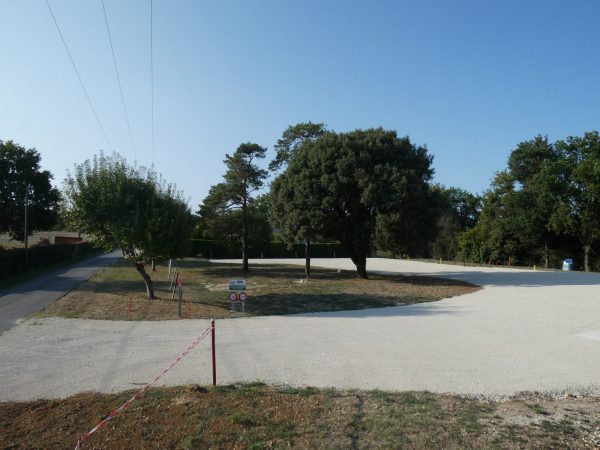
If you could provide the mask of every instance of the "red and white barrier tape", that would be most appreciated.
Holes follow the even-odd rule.
[[[140,389],[127,401],[119,407],[114,410],[97,425],[78,439],[75,450],[79,450],[83,448],[83,443],[91,437],[91,435],[106,425],[111,420],[119,415],[131,405],[131,403],[143,395],[146,390],[154,384],[165,374],[180,361],[205,338],[211,333],[212,325],[211,325],[195,340],[190,344],[186,350],[181,353],[178,357],[153,380]]]

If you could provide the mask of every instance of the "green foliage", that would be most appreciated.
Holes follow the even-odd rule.
[[[12,239],[23,240],[24,236],[24,213],[26,196],[28,207],[28,235],[35,230],[47,230],[52,228],[56,221],[59,194],[58,190],[52,187],[51,182],[53,177],[49,171],[42,171],[40,167],[41,155],[34,149],[27,149],[11,141],[0,142],[0,189],[0,232],[8,232]]]
[[[305,143],[296,151],[287,168],[273,183],[273,196],[277,204],[273,210],[273,216],[286,225],[283,234],[289,237],[300,236],[307,233],[318,234],[336,239],[346,248],[357,267],[360,276],[366,277],[366,257],[373,246],[377,230],[377,242],[382,250],[396,250],[400,248],[415,248],[435,225],[435,217],[422,215],[431,206],[432,194],[428,183],[432,175],[431,158],[424,147],[416,147],[406,138],[398,138],[395,131],[386,131],[380,128],[343,133],[326,132],[316,139]],[[413,232],[414,227],[419,227],[420,233]]]
[[[585,270],[591,270],[593,251],[600,241],[600,176],[600,139],[597,132],[590,132],[581,137],[571,137],[553,144],[546,137],[538,136],[532,140],[520,143],[509,157],[507,170],[500,172],[496,175],[490,188],[485,194],[480,219],[476,227],[462,234],[459,239],[462,253],[465,258],[475,261],[498,261],[505,262],[510,258],[513,263],[524,264],[558,265],[561,259],[568,257],[579,259],[581,255]]]
[[[69,220],[76,228],[90,235],[95,242],[104,248],[111,249],[118,245],[130,259],[142,259],[152,257],[176,257],[185,255],[187,251],[186,247],[191,225],[191,214],[186,203],[174,186],[165,184],[155,172],[141,167],[131,167],[118,153],[108,157],[102,154],[75,166],[74,174],[69,174],[65,181],[66,209]]]
[[[143,261],[149,258],[185,256],[188,251],[187,247],[192,223],[192,217],[187,204],[173,185],[166,185],[154,171],[139,167],[129,166],[124,158],[117,154],[108,157],[102,154],[75,166],[74,174],[69,174],[65,182],[65,209],[66,215],[75,228],[89,234],[95,243],[107,249],[111,249],[117,246],[122,250],[124,256],[133,263],[145,282],[149,299],[154,298],[152,281],[145,271]]]
[[[576,237],[579,241],[584,253],[584,267],[586,271],[591,270],[590,257],[600,240],[600,136],[597,131],[585,133],[583,137],[569,137],[564,141],[557,141],[556,146],[561,158],[560,168],[558,172],[566,188],[566,192],[559,207],[556,211],[551,221],[551,228],[557,232]]]
[[[290,126],[284,131],[282,136],[275,145],[276,155],[275,159],[269,164],[269,170],[275,171],[287,165],[299,148],[305,143],[313,141],[326,132],[326,126],[322,123],[313,123],[309,121]]]
[[[460,188],[446,188],[442,186],[436,186],[434,190],[438,195],[440,199],[440,216],[438,222],[438,233],[432,245],[431,251],[434,258],[441,258],[447,260],[452,260],[457,257],[458,249],[458,244],[457,239],[458,235],[474,227],[478,222],[481,206],[481,197],[472,194]]]
[[[243,217],[241,209],[221,209],[215,206],[209,194],[201,207],[198,221],[199,237],[205,239],[224,241],[230,242],[235,249],[236,257],[240,257],[242,246]],[[253,249],[262,247],[269,243],[272,235],[272,231],[269,219],[269,209],[268,196],[263,195],[254,199],[250,199],[247,209],[248,231],[248,250],[251,254]]]
[[[200,206],[200,226],[203,231],[203,237],[224,237],[228,239],[237,240],[241,243],[243,264],[244,270],[248,270],[248,250],[250,246],[250,230],[254,229],[254,237],[257,241],[270,239],[270,229],[264,219],[265,208],[268,208],[268,202],[254,199],[253,194],[263,186],[267,172],[256,165],[255,160],[265,158],[266,149],[256,144],[250,143],[244,143],[239,146],[233,155],[226,154],[225,162],[227,170],[223,177],[225,181],[211,187],[208,195]]]

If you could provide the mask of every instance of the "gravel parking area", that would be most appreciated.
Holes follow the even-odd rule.
[[[259,380],[293,385],[392,390],[424,390],[465,394],[498,398],[524,391],[541,391],[554,394],[577,393],[600,394],[600,275],[454,266],[373,258],[368,261],[368,270],[454,278],[485,286],[482,291],[433,303],[356,311],[226,320],[217,322],[218,362],[218,383]],[[0,401],[61,397],[84,391],[112,392],[136,387],[152,379],[208,325],[208,321],[129,322],[57,319],[30,319],[0,335]],[[192,383],[207,384],[211,381],[209,341],[202,344],[160,381],[165,385]],[[345,259],[313,259],[313,265],[351,269],[352,263]],[[301,264],[303,260],[276,260],[280,262]]]

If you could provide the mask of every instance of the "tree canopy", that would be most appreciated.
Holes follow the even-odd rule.
[[[307,142],[313,141],[326,132],[325,124],[321,123],[314,123],[310,122],[303,122],[290,126],[283,132],[282,136],[275,145],[276,155],[274,159],[269,165],[269,170],[274,171],[286,166],[300,147]]]
[[[12,239],[24,240],[24,211],[26,201],[28,210],[28,235],[37,230],[47,230],[52,228],[56,222],[58,204],[60,196],[58,190],[51,185],[52,175],[49,171],[40,170],[41,155],[34,149],[27,149],[11,141],[0,141],[0,190],[0,232],[8,232]]]
[[[479,261],[509,261],[520,264],[542,264],[546,267],[557,264],[564,258],[571,258],[581,261],[586,272],[592,269],[591,258],[600,241],[600,141],[598,132],[590,132],[581,137],[572,137],[552,143],[546,137],[538,136],[529,141],[521,142],[510,154],[506,170],[497,173],[490,188],[484,195],[482,211],[478,225],[460,236],[460,240],[463,254],[469,259]]]
[[[280,203],[288,206],[272,213],[290,216],[290,223],[297,222],[317,233],[336,239],[348,250],[360,276],[366,277],[366,259],[374,244],[376,230],[380,236],[378,241],[382,249],[406,247],[413,247],[411,240],[427,234],[435,225],[435,219],[430,216],[419,215],[431,204],[432,194],[428,183],[432,175],[431,157],[425,148],[413,145],[408,138],[398,138],[395,131],[387,131],[380,128],[343,133],[325,132],[318,138],[301,146],[290,161],[286,170],[274,183],[275,193],[286,200]],[[412,232],[413,227],[420,227],[422,234]]]
[[[144,260],[155,257],[176,257],[185,256],[192,222],[192,217],[188,206],[174,186],[167,184],[152,170],[129,165],[124,158],[117,154],[110,156],[102,154],[75,166],[73,173],[66,178],[64,191],[66,197],[65,208],[68,219],[76,228],[90,235],[95,242],[106,249],[111,249],[118,245],[125,257],[133,263],[145,282],[149,299],[154,297],[152,281],[144,270]]]

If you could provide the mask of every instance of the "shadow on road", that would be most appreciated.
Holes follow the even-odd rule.
[[[91,258],[72,265],[67,266],[16,286],[0,291],[0,299],[4,296],[15,294],[21,294],[36,290],[41,290],[49,292],[57,292],[65,289],[64,283],[72,279],[78,280],[81,276],[81,273],[111,265],[122,258],[118,252],[114,252]]]
[[[501,286],[534,287],[569,286],[585,286],[600,285],[600,274],[594,273],[568,272],[544,272],[526,271],[520,272],[516,270],[504,272],[470,271],[441,271],[433,274],[429,273],[421,273],[416,275],[428,277],[435,277],[452,278],[483,286]]]

